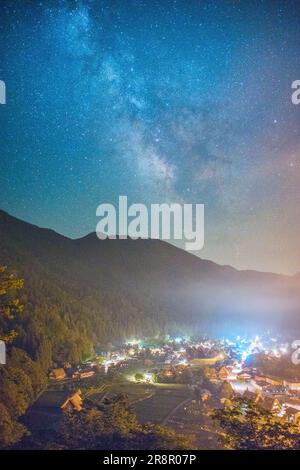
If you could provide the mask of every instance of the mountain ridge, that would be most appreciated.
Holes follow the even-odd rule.
[[[0,211],[0,240],[2,248],[0,255],[0,262],[18,270],[25,275],[30,266],[38,264],[57,285],[64,288],[69,295],[76,296],[78,292],[81,299],[86,295],[95,299],[109,298],[115,311],[118,296],[130,304],[123,320],[134,311],[141,310],[141,317],[151,315],[151,304],[159,321],[160,312],[164,312],[168,322],[193,327],[205,328],[218,330],[221,323],[226,331],[226,325],[249,324],[252,316],[258,323],[267,316],[270,323],[271,315],[282,323],[289,317],[290,320],[298,319],[298,308],[300,285],[298,277],[252,270],[238,270],[231,266],[217,264],[210,260],[205,260],[163,241],[147,239],[111,239],[99,240],[94,232],[76,239],[71,239],[50,229],[41,228]],[[22,253],[26,254],[26,262],[22,262]],[[13,253],[19,253],[16,261]]]
[[[191,256],[204,262],[211,263],[219,267],[232,269],[237,272],[255,273],[264,274],[268,274],[276,276],[295,277],[300,277],[300,272],[293,274],[280,273],[269,271],[263,271],[255,269],[240,269],[233,266],[229,264],[220,264],[215,261],[197,256],[190,252],[178,247],[167,241],[163,240],[157,240],[149,238],[145,239],[140,238],[136,240],[134,240],[129,237],[123,240],[129,240],[132,242],[146,241],[156,242],[170,246]],[[39,230],[44,232],[44,234],[50,234],[58,237],[65,240],[77,242],[89,240],[92,240],[101,242],[105,242],[107,240],[101,240],[97,237],[96,232],[89,232],[86,234],[77,238],[73,238],[65,235],[58,232],[53,229],[34,224],[25,220],[12,215],[6,211],[0,209],[0,217],[1,223],[4,216],[7,220],[12,219],[16,221],[21,224],[24,224],[31,227],[35,230]],[[116,235],[116,240],[122,241],[123,239]]]

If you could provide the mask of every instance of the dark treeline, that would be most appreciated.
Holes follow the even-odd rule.
[[[17,277],[24,279],[24,286],[17,294],[20,303],[25,308],[8,318],[0,317],[0,336],[4,337],[4,332],[10,330],[14,332],[11,339],[7,343],[7,364],[0,367],[0,446],[6,447],[16,442],[26,433],[26,429],[20,423],[19,419],[45,388],[47,381],[47,372],[52,365],[60,365],[67,361],[77,363],[91,354],[96,347],[112,341],[119,341],[137,334],[152,333],[161,325],[157,318],[144,311],[134,305],[123,295],[112,290],[105,293],[94,292],[89,288],[85,291],[72,285],[67,290],[67,277],[62,282],[49,275],[34,259],[26,261],[26,253],[19,258],[16,253],[16,259],[10,259],[9,271],[14,273]],[[10,294],[13,298],[16,294],[14,288]]]

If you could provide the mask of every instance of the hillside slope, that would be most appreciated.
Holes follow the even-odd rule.
[[[40,280],[44,279],[64,295],[75,316],[80,315],[77,309],[83,309],[81,321],[94,342],[103,337],[119,335],[121,331],[126,334],[147,332],[161,327],[167,323],[171,327],[184,328],[188,331],[197,329],[216,333],[254,329],[268,329],[277,328],[289,330],[300,329],[299,320],[300,281],[298,276],[293,277],[252,271],[238,271],[228,266],[221,266],[188,253],[164,242],[156,240],[99,240],[94,233],[73,241],[47,229],[42,229],[0,212],[0,263],[8,265],[26,279],[29,272]],[[98,322],[105,329],[103,333],[94,325]],[[105,319],[116,323],[107,328]]]

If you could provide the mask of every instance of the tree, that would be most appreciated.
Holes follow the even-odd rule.
[[[21,313],[23,309],[23,306],[18,298],[15,298],[15,291],[23,288],[23,280],[18,278],[13,274],[8,274],[6,266],[0,265],[0,319],[2,322],[0,325],[0,339],[9,342],[15,338],[16,334],[15,330],[10,331],[6,331],[7,329],[5,324],[2,320],[12,320],[17,313]]]
[[[79,412],[66,412],[57,437],[57,441],[51,444],[51,448],[80,449],[112,449],[124,449],[131,450],[135,449],[160,450],[195,449],[193,439],[189,436],[183,436],[164,426],[154,425],[143,425],[139,424],[135,415],[131,410],[128,403],[127,397],[123,395],[118,395],[104,401],[104,406],[87,408]]]
[[[231,399],[233,397],[234,393],[234,391],[231,384],[229,382],[225,381],[224,381],[221,386],[219,391],[220,397],[221,398]]]
[[[220,436],[220,440],[226,449],[253,449],[257,450],[262,449],[274,450],[287,449],[300,449],[300,434],[297,427],[288,423],[281,418],[272,415],[272,414],[249,401],[242,398],[236,398],[229,406],[219,409],[214,410],[209,414],[213,419],[217,421],[223,432]]]
[[[117,432],[119,435],[128,437],[131,433],[136,432],[141,430],[140,424],[138,422],[136,416],[133,412],[129,404],[128,397],[123,394],[118,394],[104,401],[104,409],[103,407],[104,414],[103,418],[105,423],[105,428],[113,432]]]
[[[27,374],[22,369],[8,365],[2,368],[1,369],[0,378],[1,402],[3,402],[13,418],[17,418],[25,413],[27,409],[34,397],[31,380]]]
[[[212,367],[205,366],[203,370],[203,375],[205,379],[210,379],[208,380],[214,379],[212,380],[217,379],[217,377],[216,370]]]
[[[135,376],[135,380],[136,382],[140,382],[144,380],[145,377],[144,374],[140,373],[136,373]]]
[[[69,411],[65,412],[62,421],[59,431],[58,439],[58,443],[67,449],[92,449],[96,447],[98,440],[101,444],[101,439],[104,433],[103,412],[95,407],[81,412],[75,412]]]
[[[139,424],[135,415],[131,410],[126,396],[120,394],[106,399],[101,407],[89,407],[79,412],[67,412],[64,416],[63,420],[59,433],[59,443],[64,445],[68,449],[121,449],[130,448],[129,444],[134,436],[142,430],[141,424]]]
[[[21,424],[17,423],[12,419],[10,414],[4,404],[0,403],[0,448],[6,448],[11,445],[19,441],[24,434],[25,434],[26,430]]]
[[[184,366],[177,366],[174,370],[175,379],[174,379],[176,383],[184,384],[188,384],[192,383],[193,377],[192,371],[190,367]]]
[[[152,450],[192,450],[196,449],[194,440],[194,436],[189,435],[185,435],[179,434],[168,427],[154,424],[144,426],[143,431],[139,437],[139,449]]]

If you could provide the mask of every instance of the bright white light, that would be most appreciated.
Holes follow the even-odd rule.
[[[242,356],[242,361],[244,362],[247,358],[249,354],[248,351],[243,351]]]
[[[130,340],[126,343],[126,344],[130,346],[135,346],[139,347],[141,343],[141,340],[136,339],[132,339]]]
[[[180,365],[187,365],[187,360],[186,359],[183,359],[177,363]]]
[[[153,374],[151,373],[146,373],[145,375],[145,379],[147,382],[151,382],[153,377]]]
[[[112,362],[111,360],[108,360],[104,362],[104,367],[105,375],[108,371],[109,366],[113,363]]]

